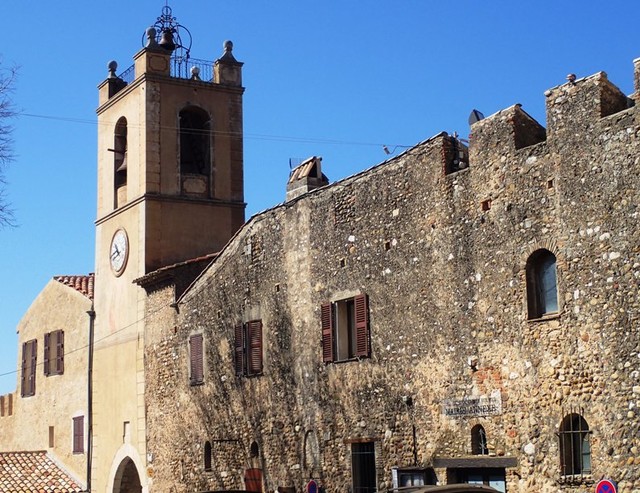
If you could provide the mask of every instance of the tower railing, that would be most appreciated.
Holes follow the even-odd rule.
[[[210,83],[213,79],[213,62],[201,59],[189,58],[182,56],[172,56],[170,63],[170,73],[171,77],[186,79],[190,79],[194,78],[192,71],[193,67],[197,68],[197,79]],[[117,76],[127,84],[131,83],[135,78],[135,65],[131,66]]]

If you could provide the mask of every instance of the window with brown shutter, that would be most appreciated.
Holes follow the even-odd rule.
[[[64,333],[61,329],[50,333],[46,333],[44,337],[44,374],[48,376],[53,375],[60,375],[64,373]]]
[[[36,383],[37,344],[37,340],[34,339],[23,343],[22,351],[21,382],[21,396],[26,397],[35,395]]]
[[[255,320],[247,323],[247,339],[248,343],[247,372],[248,375],[254,375],[262,373],[263,360],[262,353],[262,324],[261,320]]]
[[[250,376],[262,374],[263,370],[263,326],[261,320],[254,320],[243,324],[239,325],[234,328],[234,368],[237,376],[245,375]]]
[[[45,333],[44,338],[44,349],[43,358],[44,374],[48,377],[50,374],[50,333]]]
[[[84,453],[84,416],[73,417],[73,454],[80,454]]]
[[[234,363],[235,375],[240,376],[244,374],[245,363],[244,338],[244,325],[239,325],[234,328]]]
[[[56,350],[55,368],[58,375],[64,374],[64,332],[61,330],[57,331]]]
[[[330,362],[334,361],[333,334],[334,305],[331,303],[326,303],[321,306],[322,341],[323,362]]]
[[[202,384],[204,380],[203,363],[203,338],[202,334],[195,334],[190,337],[190,381],[191,385],[198,385]]]
[[[368,299],[365,293],[351,298],[321,305],[322,349],[323,362],[344,361],[369,357],[371,352],[370,343],[369,314]]]
[[[354,312],[356,339],[356,348],[355,353],[356,357],[368,357],[370,354],[370,342],[368,316],[368,307],[366,295],[362,294],[355,297],[354,300]]]

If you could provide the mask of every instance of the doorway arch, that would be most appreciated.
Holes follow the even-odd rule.
[[[129,457],[125,457],[118,467],[114,478],[113,493],[142,493],[142,488],[139,474],[134,461]]]

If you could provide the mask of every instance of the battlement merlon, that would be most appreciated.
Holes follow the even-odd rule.
[[[578,135],[580,139],[602,118],[624,110],[634,105],[633,101],[621,92],[619,88],[609,81],[605,72],[599,72],[590,76],[560,85],[545,92],[546,99],[547,129],[550,142],[556,137],[564,140]]]
[[[471,165],[489,160],[497,155],[510,154],[519,149],[533,145],[546,140],[546,132],[543,126],[523,110],[520,104],[515,104],[473,124],[469,138],[469,157]]]
[[[635,100],[640,100],[640,58],[634,60],[634,76],[635,92],[632,99],[624,94],[619,88],[609,81],[604,71],[581,79],[575,79],[545,91],[547,130],[523,110],[520,104],[513,105],[471,125],[469,152],[471,165],[495,158],[498,155],[510,154],[517,150],[548,140],[551,146],[555,141],[564,143],[568,140],[583,139],[591,130],[599,128],[598,124],[602,118],[625,110],[635,105]]]
[[[633,97],[636,101],[640,101],[640,58],[633,59],[634,67],[634,93]]]

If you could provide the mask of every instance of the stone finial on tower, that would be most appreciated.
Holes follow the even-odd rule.
[[[109,75],[108,76],[109,79],[116,78],[116,72],[118,65],[116,61],[115,60],[111,60],[108,64]]]
[[[223,45],[224,49],[224,52],[222,56],[214,62],[214,83],[237,86],[242,86],[242,74],[241,70],[243,63],[236,60],[232,53],[233,47],[232,41],[226,40]]]
[[[113,96],[127,85],[125,81],[118,77],[116,73],[118,65],[115,60],[111,60],[108,64],[108,75],[106,80],[100,85],[101,93],[101,99],[104,98],[108,99]]]
[[[150,49],[156,49],[158,48],[158,44],[156,40],[157,34],[157,30],[153,27],[149,27],[146,31],[146,36],[147,40],[145,44],[145,48]]]

